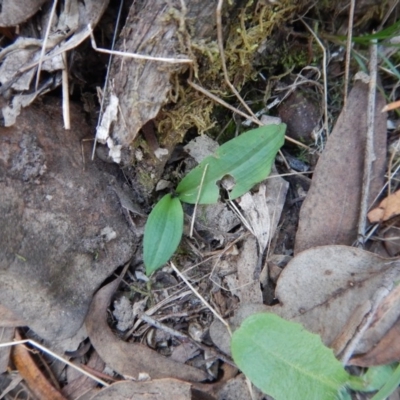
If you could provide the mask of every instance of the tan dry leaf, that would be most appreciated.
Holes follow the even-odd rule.
[[[379,365],[384,365],[389,364],[400,361],[400,344],[399,340],[400,330],[400,320],[398,320],[391,328],[375,347],[369,352],[363,355],[359,355],[354,357],[349,361],[348,365],[356,365],[362,367],[367,367]]]
[[[358,81],[354,86],[348,98],[347,106],[341,113],[315,169],[311,186],[300,212],[300,218],[295,245],[295,254],[307,249],[317,246],[336,244],[351,245],[357,237],[357,230],[363,175],[367,126],[367,119],[368,85]],[[386,115],[380,112],[385,103],[384,97],[377,92],[376,100],[374,150],[375,160],[372,166],[372,176],[370,184],[370,201],[372,202],[379,192],[383,184],[386,161]]]
[[[391,194],[381,201],[378,207],[375,208],[368,213],[368,218],[371,223],[377,223],[389,220],[391,218],[400,214],[400,189],[394,193]]]
[[[191,385],[185,382],[173,379],[160,379],[146,382],[138,382],[128,381],[118,382],[102,390],[92,397],[91,400],[124,400],[128,399],[143,400],[168,400],[172,399],[177,400],[191,400]]]
[[[400,259],[386,259],[369,252],[360,249],[338,245],[331,245],[312,248],[300,253],[290,261],[281,274],[278,280],[275,294],[281,303],[281,307],[273,307],[273,311],[286,319],[302,323],[306,329],[321,335],[323,342],[328,346],[346,330],[350,337],[358,327],[353,326],[353,332],[348,330],[354,321],[362,321],[362,316],[354,315],[360,310],[369,310],[374,303],[374,298],[382,290],[391,291],[394,281],[400,278]]]
[[[9,27],[18,25],[28,20],[31,16],[37,12],[40,8],[47,0],[5,0],[1,2],[0,25],[2,27]]]
[[[87,330],[91,343],[105,363],[121,375],[137,377],[143,372],[149,374],[151,378],[167,378],[171,377],[188,381],[200,381],[204,380],[208,377],[203,371],[187,365],[176,362],[161,355],[144,345],[137,343],[128,343],[118,339],[112,332],[107,323],[107,309],[111,298],[119,283],[118,279],[100,289],[93,298],[90,308],[85,321]]]
[[[36,398],[43,400],[66,400],[66,398],[55,388],[51,385],[45,376],[32,359],[30,351],[22,343],[13,347],[12,352],[12,359],[15,366],[29,388]],[[22,339],[17,330],[16,332],[15,339],[20,340]]]

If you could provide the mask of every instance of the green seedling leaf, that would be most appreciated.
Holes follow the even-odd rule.
[[[168,194],[159,201],[150,214],[146,223],[143,242],[143,256],[147,276],[158,269],[169,260],[177,248],[181,239],[183,231],[183,211],[181,203],[179,199]]]
[[[300,324],[287,321],[274,314],[268,313],[259,313],[248,317],[234,333],[232,339],[231,348],[234,361],[255,386],[276,400],[296,400],[300,399],[315,400],[324,400],[337,399],[340,392],[348,381],[349,376],[340,363],[334,356],[332,350],[324,346],[319,336],[306,331]]]
[[[394,368],[390,365],[384,365],[378,366],[369,367],[366,373],[360,376],[350,376],[350,379],[348,383],[348,388],[355,391],[368,392],[377,391],[389,380],[393,373]]]
[[[286,128],[285,124],[263,126],[244,133],[220,146],[215,155],[207,157],[182,180],[176,189],[180,200],[188,203],[195,204],[197,200],[199,204],[212,204],[218,202],[219,190],[217,182],[229,175],[236,181],[229,198],[234,199],[241,196],[268,176],[271,170],[272,164],[278,151],[284,142],[284,136]],[[207,164],[208,166],[205,174],[203,174]],[[201,192],[199,197],[200,186]]]

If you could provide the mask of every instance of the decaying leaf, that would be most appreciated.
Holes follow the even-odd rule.
[[[8,27],[18,25],[26,21],[30,17],[37,12],[40,8],[47,0],[5,0],[1,2],[0,23],[0,27]]]
[[[187,381],[201,381],[206,379],[207,375],[202,371],[193,367],[175,362],[138,343],[128,343],[118,339],[112,332],[107,323],[107,315],[106,310],[110,302],[110,298],[118,286],[119,281],[115,280],[98,291],[94,297],[86,319],[86,325],[89,337],[94,348],[107,365],[122,375],[134,377],[138,377],[139,373],[144,372],[150,375],[152,379],[163,378],[175,378]]]
[[[74,400],[85,393],[97,386],[97,382],[90,378],[78,372],[79,376],[75,379],[70,381],[68,378],[68,384],[64,386],[61,391],[66,398],[70,400]],[[95,351],[91,355],[89,360],[86,365],[94,370],[101,371],[104,369],[104,363]]]
[[[379,342],[371,351],[363,355],[358,355],[349,360],[349,365],[355,365],[363,367],[367,367],[379,365],[384,365],[389,364],[400,361],[400,345],[399,341],[400,329],[400,320],[398,320],[390,329],[386,334]]]
[[[381,201],[379,205],[368,213],[368,218],[371,223],[377,223],[389,220],[391,218],[400,214],[400,190],[399,190],[392,194],[391,194]]]
[[[278,280],[275,294],[281,303],[281,307],[274,307],[275,312],[287,319],[300,322],[310,331],[320,334],[324,343],[329,346],[339,336],[353,316],[359,310],[370,310],[368,303],[373,304],[374,298],[382,289],[388,292],[392,289],[394,281],[400,278],[400,261],[396,259],[386,259],[369,252],[355,248],[337,245],[311,248],[299,254],[290,261],[281,274]],[[349,332],[349,337],[352,337],[353,332]]]
[[[128,381],[118,382],[102,390],[90,399],[93,400],[124,400],[128,399],[143,400],[168,400],[172,399],[177,400],[191,400],[191,385],[182,381],[171,379],[160,379],[144,382],[140,382]]]
[[[299,227],[296,235],[295,254],[318,245],[340,244],[351,245],[357,237],[357,231],[364,165],[367,124],[367,112],[368,86],[359,81],[354,86],[348,98],[347,106],[341,113],[315,169],[311,187],[301,209]],[[374,149],[375,160],[372,166],[372,178],[370,184],[370,202],[372,202],[382,188],[386,162],[386,115],[380,111],[385,103],[383,96],[377,92],[376,101]]]
[[[28,349],[23,345],[20,344],[13,347],[12,354],[12,359],[18,371],[25,381],[27,385],[36,397],[43,400],[66,400],[66,398],[56,389],[51,385],[42,372],[34,362]],[[22,339],[17,331],[16,336],[17,341]]]
[[[15,93],[14,97],[1,108],[4,118],[4,126],[10,126],[14,124],[21,109],[27,106],[39,95],[61,84],[61,79],[56,79],[56,74],[49,79],[42,80],[37,89],[32,86],[33,79],[36,75],[36,68],[40,59],[51,8],[51,2],[48,7],[46,6],[37,22],[37,28],[30,31],[40,32],[42,37],[38,38],[21,35],[16,41],[0,51],[0,59],[2,63],[0,67],[0,81],[3,88],[13,89]],[[46,41],[46,52],[41,65],[41,70],[54,73],[64,68],[61,54],[76,47],[89,37],[91,31],[88,27],[89,23],[94,28],[108,4],[108,0],[79,2],[78,0],[60,2],[58,18],[53,18],[49,36]],[[23,13],[25,19],[38,9],[43,2],[30,0],[29,4],[24,1],[25,7],[18,6]],[[5,11],[3,2],[0,17],[0,24]],[[10,11],[12,1],[8,1],[7,10]],[[21,16],[21,11],[15,14]]]

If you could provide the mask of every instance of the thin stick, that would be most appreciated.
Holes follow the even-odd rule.
[[[190,80],[186,82],[195,89],[207,96],[216,102],[220,104],[233,112],[238,114],[245,118],[250,120],[254,123],[260,126],[264,126],[258,119],[248,115],[247,114],[232,106],[202,87],[198,85]],[[286,140],[299,146],[311,151],[312,149],[308,146],[307,146],[300,142],[285,135]]]
[[[201,193],[207,169],[209,164],[206,164],[203,172],[202,176],[196,201],[193,213],[192,218],[190,229],[190,237],[193,237],[193,234],[195,219],[196,214],[199,200],[200,200]]]
[[[328,97],[327,92],[328,94],[327,81],[327,56],[326,49],[324,46],[321,41],[308,24],[301,18],[300,19],[313,36],[314,37],[321,48],[323,52],[323,71],[324,93],[324,118],[325,120],[324,122],[325,132],[327,136],[329,134],[328,123]]]
[[[88,25],[90,32],[91,41],[93,49],[99,52],[112,55],[116,55],[125,57],[149,61],[154,61],[167,63],[174,64],[192,64],[194,60],[187,58],[177,58],[155,57],[146,55],[142,55],[135,53],[124,52],[99,48],[97,46],[94,38],[92,29],[90,25]]]
[[[66,130],[70,130],[70,122],[69,91],[68,72],[67,55],[65,51],[64,53],[62,53],[63,66],[62,73],[62,105],[63,113],[64,129]]]
[[[43,62],[44,54],[46,50],[46,47],[48,39],[50,32],[52,22],[55,12],[57,4],[57,0],[54,0],[53,3],[45,33],[41,50],[40,57],[39,55],[38,67],[36,76],[35,89],[37,92],[39,83],[40,76],[41,66]]]
[[[80,372],[86,376],[94,380],[100,384],[107,387],[111,385],[89,373],[83,369],[72,363],[68,360],[62,357],[33,340],[29,339],[20,340],[11,342],[0,343],[0,348],[5,347],[28,343],[37,348],[50,355],[56,359],[64,363]]]
[[[108,85],[111,67],[112,55],[109,56],[105,80],[102,93],[100,105],[100,109],[97,123],[96,130],[100,126],[104,110],[105,99],[105,95]],[[120,0],[120,4],[119,7],[116,21],[115,28],[111,45],[111,49],[113,50],[115,46],[122,10],[124,0]],[[94,141],[92,151],[91,159],[93,162],[97,144],[97,137],[95,134]]]
[[[377,45],[377,41],[373,40],[371,44],[370,53],[370,75],[367,116],[367,134],[365,151],[363,183],[359,219],[358,224],[358,245],[363,246],[365,242],[366,221],[369,205],[369,200],[370,184],[372,172],[372,164],[375,160],[374,147],[374,130],[376,89],[377,71],[377,54],[378,50]]]
[[[230,336],[232,336],[232,333],[229,325],[228,324],[215,310],[198,292],[191,284],[186,278],[177,268],[173,263],[174,262],[170,262],[170,264],[172,268],[175,272],[186,284],[192,291],[209,310],[213,313],[216,318],[220,320],[227,329]]]
[[[349,19],[348,28],[347,42],[346,49],[345,74],[344,91],[344,104],[343,108],[347,107],[346,106],[348,94],[349,77],[350,71],[350,64],[351,54],[352,42],[353,24],[354,20],[355,0],[351,0],[350,5]]]
[[[232,83],[230,82],[226,66],[226,63],[223,43],[222,26],[221,12],[223,4],[223,0],[219,0],[216,10],[217,35],[217,38],[220,55],[225,80],[228,86],[248,112],[253,118],[258,119],[250,108],[240,95]]]

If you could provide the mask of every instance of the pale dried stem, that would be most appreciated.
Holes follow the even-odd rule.
[[[39,83],[41,68],[41,66],[43,62],[47,43],[50,32],[51,26],[54,16],[57,4],[57,0],[54,0],[53,3],[45,33],[42,46],[41,51],[38,62],[37,74],[36,75],[35,89],[37,92]]]
[[[257,125],[262,126],[263,124],[258,119],[248,115],[240,110],[232,106],[202,87],[198,85],[190,80],[187,80],[188,84],[198,91],[202,93],[216,102],[235,113],[245,118],[250,120]],[[286,140],[306,149],[310,151],[313,150],[309,147],[300,142],[285,135]]]
[[[49,349],[40,344],[33,340],[29,339],[24,339],[26,340],[22,340],[10,342],[0,343],[0,348],[5,347],[28,343],[34,347],[40,350],[71,367],[100,384],[107,387],[111,385],[93,375],[76,365],[72,363],[68,360],[60,356]]]
[[[191,284],[183,274],[179,271],[172,261],[170,264],[173,269],[177,275],[181,278],[192,291],[200,300],[214,315],[227,329],[230,336],[232,336],[232,333],[229,325],[217,312],[198,292]]]
[[[191,222],[190,231],[190,237],[193,237],[193,233],[195,220],[198,204],[198,203],[200,199],[202,188],[204,183],[204,179],[208,168],[208,164],[206,164],[204,168],[199,188],[198,193],[195,204]]]
[[[221,60],[225,81],[231,90],[252,117],[258,120],[258,119],[231,82],[230,82],[226,66],[226,63],[223,43],[222,24],[221,16],[221,12],[223,4],[223,0],[219,0],[216,10],[217,35],[218,44]]]
[[[325,134],[329,136],[328,114],[328,99],[327,76],[327,56],[326,49],[321,41],[315,33],[307,23],[301,18],[300,19],[313,36],[322,50],[323,54],[323,69],[322,67],[323,73],[324,95],[324,122]]]
[[[68,72],[67,55],[65,51],[64,53],[62,53],[63,66],[62,73],[62,105],[63,113],[64,129],[69,130],[71,126],[70,123],[69,90]]]
[[[152,61],[164,63],[177,64],[192,64],[194,60],[187,58],[177,58],[159,57],[155,57],[147,55],[143,55],[135,53],[117,51],[115,50],[110,50],[97,47],[93,34],[91,27],[89,25],[91,41],[93,49],[101,53],[120,56],[124,57],[148,61]]]
[[[367,119],[367,135],[365,148],[364,167],[363,182],[361,199],[359,220],[358,223],[358,245],[362,247],[365,243],[366,223],[367,215],[369,207],[369,201],[370,185],[372,174],[372,165],[375,159],[374,148],[374,137],[375,113],[377,70],[377,58],[378,49],[376,40],[371,42],[370,55],[370,65],[369,69],[370,75],[368,100]]]
[[[345,108],[347,103],[349,81],[350,67],[351,54],[352,42],[353,24],[354,20],[355,0],[350,0],[350,8],[348,26],[348,30],[346,48],[345,74],[344,91],[344,104],[343,108]]]

